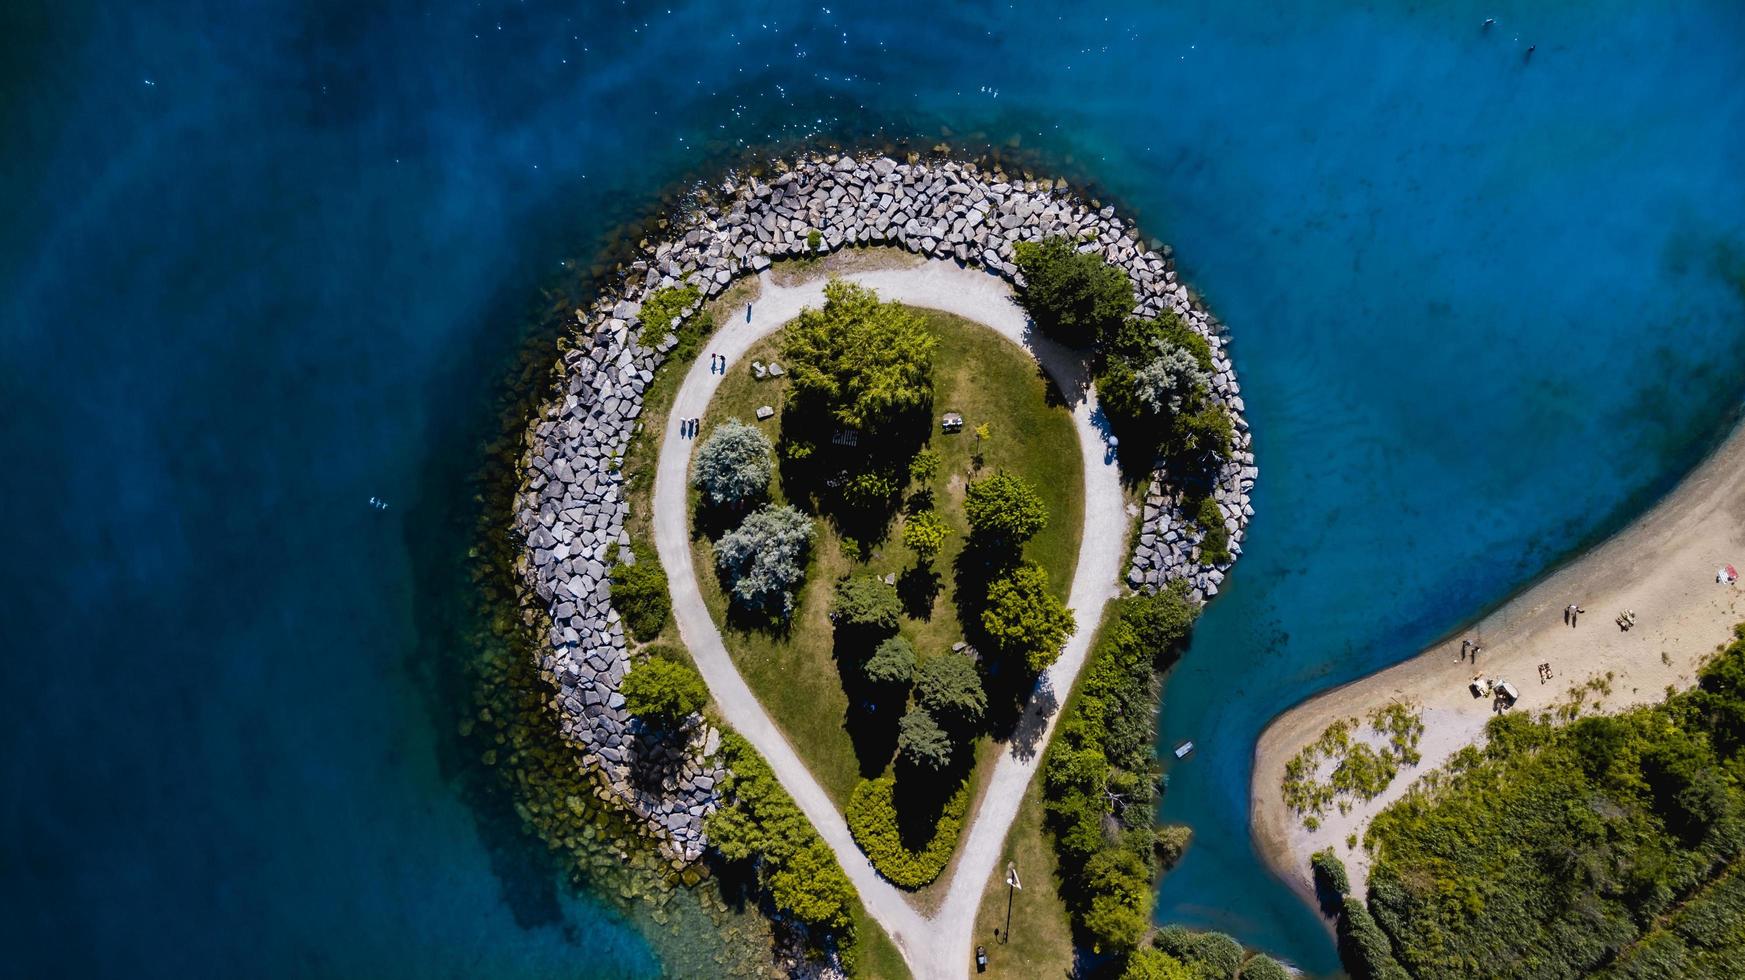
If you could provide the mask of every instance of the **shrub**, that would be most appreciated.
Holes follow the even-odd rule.
[[[757,428],[733,418],[715,427],[697,451],[691,481],[709,505],[734,505],[760,498],[767,492],[773,474],[772,451],[768,438]]]
[[[1235,978],[1242,965],[1245,953],[1241,944],[1228,935],[1216,932],[1202,932],[1195,935],[1192,941],[1189,959],[1202,973],[1221,978]]]
[[[1113,952],[1134,948],[1150,926],[1150,910],[1154,898],[1150,870],[1138,856],[1123,848],[1111,848],[1099,852],[1090,859],[1084,870],[1086,891],[1091,897],[1080,922],[1098,952]]]
[[[936,772],[944,769],[950,763],[952,755],[952,743],[947,733],[927,711],[919,707],[912,707],[899,722],[898,748],[900,756],[908,763],[919,768]]]
[[[716,564],[734,600],[742,609],[786,616],[792,611],[795,591],[804,577],[806,559],[814,533],[812,520],[792,506],[777,507],[770,505],[748,516],[738,528],[724,536],[715,545]]]
[[[821,405],[840,426],[876,433],[907,412],[923,409],[931,403],[933,357],[938,341],[919,315],[897,303],[881,303],[871,289],[834,279],[825,288],[825,305],[820,309],[806,309],[782,334],[782,351],[788,362],[794,397]]]
[[[1229,538],[1222,511],[1214,498],[1207,496],[1201,500],[1196,515],[1196,523],[1205,531],[1200,544],[1202,561],[1209,564],[1221,564],[1229,561],[1231,557],[1228,546]]]
[[[1001,472],[970,484],[965,491],[964,509],[971,531],[980,539],[1005,547],[1017,547],[1047,526],[1049,516],[1046,506],[1037,491],[1024,479]]]
[[[1036,674],[1044,670],[1058,658],[1067,639],[1077,629],[1074,615],[1050,590],[1046,571],[1034,563],[1023,563],[991,584],[980,624],[1002,656]]]
[[[1025,280],[1021,299],[1028,312],[1044,332],[1076,346],[1090,346],[1121,323],[1135,309],[1135,299],[1130,280],[1123,271],[1107,262],[1096,251],[1079,252],[1068,239],[1052,236],[1039,242],[1020,242],[1014,247],[1016,263]]]
[[[1196,411],[1177,416],[1172,439],[1180,453],[1197,453],[1221,461],[1229,456],[1234,435],[1234,429],[1228,413],[1219,405],[1208,402]]]
[[[970,787],[967,781],[947,800],[927,841],[919,850],[911,850],[904,843],[895,801],[895,778],[887,775],[873,780],[861,780],[854,791],[843,815],[856,842],[879,873],[897,886],[912,889],[922,887],[937,879],[950,861],[958,841],[969,800]]]
[[[904,523],[902,533],[903,543],[916,553],[924,562],[931,562],[936,558],[950,532],[949,526],[935,510],[926,510],[909,516]]]
[[[738,733],[726,732],[721,739],[722,757],[732,774],[723,789],[724,805],[704,819],[709,843],[729,862],[756,859],[759,884],[775,906],[814,927],[839,932],[852,944],[852,916],[856,903],[855,890],[827,847],[776,779],[767,765]]]
[[[921,667],[916,693],[918,703],[936,719],[947,719],[962,725],[978,724],[986,714],[988,704],[980,676],[970,658],[958,653],[948,653],[933,658]]]
[[[910,480],[915,483],[924,485],[930,483],[937,474],[940,463],[940,456],[936,451],[929,449],[921,449],[910,461],[908,471]]]
[[[899,685],[908,686],[914,679],[916,664],[915,652],[909,642],[902,637],[893,635],[887,638],[877,646],[863,667],[867,679],[877,684]]]
[[[1192,828],[1181,824],[1167,824],[1155,828],[1155,848],[1160,864],[1167,869],[1177,864],[1192,840]]]
[[[896,632],[902,608],[896,587],[869,573],[840,580],[836,585],[830,617],[838,630],[876,639]]]
[[[1276,960],[1263,954],[1256,954],[1243,963],[1239,975],[1242,980],[1292,980],[1291,975],[1287,969]]]
[[[807,233],[806,239],[808,250],[814,252],[819,251],[822,244],[823,238],[822,233],[816,229],[810,229]]]
[[[625,675],[621,688],[627,711],[657,726],[671,725],[700,710],[708,701],[708,692],[703,680],[693,667],[663,652],[657,652],[633,666]]]
[[[901,489],[901,485],[893,472],[881,467],[871,467],[857,472],[841,484],[841,498],[849,507],[864,508],[877,508],[887,505]]]
[[[1197,973],[1179,960],[1154,948],[1140,948],[1134,950],[1127,960],[1125,967],[1120,975],[1121,980],[1200,980]]]
[[[1311,856],[1311,867],[1317,894],[1323,910],[1329,915],[1337,914],[1343,904],[1343,898],[1351,893],[1346,867],[1330,847],[1316,852]]]
[[[637,548],[632,563],[615,563],[609,571],[611,605],[619,614],[633,638],[644,642],[651,640],[665,628],[671,610],[668,582],[663,569],[654,554]]]
[[[1356,980],[1411,980],[1410,976],[1395,959],[1388,939],[1360,900],[1348,894],[1344,901],[1338,932],[1341,957],[1346,968]]]

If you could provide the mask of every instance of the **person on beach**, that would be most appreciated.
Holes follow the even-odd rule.
[[[1476,664],[1481,648],[1475,644],[1471,650],[1471,659],[1472,663]]]
[[[1467,659],[1468,651],[1471,645],[1469,640],[1463,638],[1460,656],[1459,660],[1463,662]]]
[[[746,313],[746,322],[750,324],[752,317],[752,304],[748,302]]]

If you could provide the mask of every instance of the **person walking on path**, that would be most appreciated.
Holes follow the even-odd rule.
[[[746,322],[750,323],[752,319],[752,304],[748,302],[746,312]]]

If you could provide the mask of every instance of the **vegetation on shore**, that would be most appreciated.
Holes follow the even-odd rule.
[[[1557,724],[1551,711],[1537,719],[1511,712],[1490,721],[1485,747],[1470,746],[1374,819],[1364,844],[1373,851],[1368,904],[1346,901],[1343,928],[1353,973],[1395,976],[1382,952],[1388,952],[1409,975],[1442,977],[1713,976],[1736,974],[1745,955],[1745,889],[1738,884],[1745,837],[1745,627],[1699,671],[1697,686],[1659,704]]]
[[[736,664],[824,786],[843,807],[857,840],[886,879],[913,889],[937,880],[954,852],[986,742],[1009,730],[1035,671],[1056,658],[1073,624],[1062,599],[1082,527],[1082,486],[1070,417],[1027,355],[989,330],[949,315],[894,307],[865,290],[834,282],[825,309],[804,315],[744,358],[784,364],[785,376],[760,379],[738,369],[724,380],[702,428],[710,439],[714,419],[751,418],[760,403],[777,407],[777,419],[759,425],[772,444],[777,467],[765,493],[748,503],[792,507],[812,520],[815,538],[789,613],[755,611],[730,601],[731,577],[701,583]],[[698,490],[694,552],[705,562],[741,517],[734,507],[710,506]],[[962,412],[983,434],[939,432],[934,416],[945,409]],[[905,348],[906,368],[888,370],[890,346]]]
[[[1367,736],[1356,718],[1334,720],[1321,735],[1287,762],[1280,786],[1285,804],[1303,820],[1304,826],[1313,831],[1329,806],[1336,806],[1342,814],[1349,812],[1352,798],[1370,800],[1381,794],[1393,780],[1402,766],[1416,765],[1421,757],[1417,750],[1424,728],[1420,706],[1392,702],[1370,713]]]

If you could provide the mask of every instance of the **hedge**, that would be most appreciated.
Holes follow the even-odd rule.
[[[919,851],[911,850],[904,844],[895,803],[895,777],[887,775],[873,780],[863,780],[856,786],[844,814],[853,837],[879,873],[894,884],[909,889],[919,888],[936,880],[949,863],[958,841],[969,802],[970,788],[967,780],[945,804],[935,825],[933,836]]]

